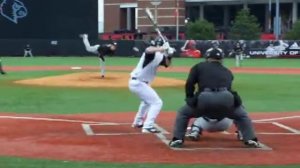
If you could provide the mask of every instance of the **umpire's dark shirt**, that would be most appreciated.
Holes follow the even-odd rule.
[[[197,83],[198,87],[198,92],[202,92],[204,88],[212,88],[210,89],[226,87],[230,91],[233,79],[233,75],[231,71],[218,62],[201,62],[192,67],[189,74],[185,87],[186,93],[186,97],[193,97],[195,92],[195,86]]]

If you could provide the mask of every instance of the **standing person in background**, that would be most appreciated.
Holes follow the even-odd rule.
[[[236,67],[240,67],[241,65],[240,63],[242,62],[239,62],[243,60],[243,54],[244,48],[243,50],[242,42],[241,44],[238,40],[235,44],[234,49],[236,63]]]
[[[27,44],[24,49],[24,57],[28,56],[33,57],[32,50],[30,44]]]
[[[180,55],[184,57],[200,58],[201,56],[201,54],[200,49],[199,51],[196,47],[196,41],[194,40],[187,40],[184,45],[181,49],[181,53]]]
[[[96,54],[99,56],[100,68],[100,72],[101,78],[104,78],[105,76],[105,58],[103,58],[107,55],[113,55],[117,47],[117,43],[113,42],[114,43],[99,45],[99,44],[91,46],[89,41],[88,39],[88,35],[86,34],[81,34],[80,37],[81,38],[83,39],[83,42],[85,46],[86,51],[91,53]]]
[[[4,75],[7,73],[3,70],[1,56],[0,58],[0,72],[3,76]]]
[[[155,41],[151,42],[151,46],[147,47],[141,57],[137,65],[130,75],[129,84],[129,90],[133,93],[137,95],[141,101],[139,107],[138,112],[137,112],[133,122],[132,127],[137,128],[142,128],[142,133],[157,133],[161,132],[155,127],[155,121],[161,110],[163,103],[161,99],[154,89],[150,85],[154,79],[156,75],[159,66],[169,67],[171,63],[172,57],[176,49],[170,47],[169,43],[167,42],[164,43],[161,38],[157,38]]]

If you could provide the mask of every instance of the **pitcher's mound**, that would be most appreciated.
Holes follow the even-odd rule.
[[[111,72],[106,74],[105,78],[101,78],[99,72],[82,72],[80,73],[76,73],[49,77],[45,77],[25,80],[15,81],[15,83],[28,85],[51,86],[55,86],[64,87],[68,86],[73,87],[125,87],[128,87],[129,73],[119,73],[115,72],[115,73]],[[185,82],[186,81],[170,78],[156,77],[154,83],[153,81],[152,86],[156,87],[175,86],[183,86]]]

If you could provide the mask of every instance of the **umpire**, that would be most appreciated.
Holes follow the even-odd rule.
[[[187,127],[190,119],[204,116],[213,119],[221,120],[226,117],[234,120],[235,124],[237,125],[238,129],[242,133],[244,144],[249,147],[257,148],[261,146],[256,137],[251,119],[248,116],[242,105],[241,99],[237,93],[238,92],[232,91],[233,73],[222,64],[224,55],[219,49],[212,49],[206,56],[206,61],[197,64],[192,67],[185,85],[186,99],[186,104],[178,110],[173,131],[173,139],[170,141],[169,146],[174,148],[178,148],[182,147]],[[197,85],[198,90],[196,90],[195,85]]]

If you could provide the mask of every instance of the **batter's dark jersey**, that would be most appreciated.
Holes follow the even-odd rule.
[[[195,84],[199,85],[198,86],[198,91],[199,93],[205,89],[203,88],[212,88],[210,89],[219,88],[226,88],[229,90],[231,90],[232,83],[234,78],[232,73],[228,68],[224,67],[221,63],[217,62],[201,62],[192,67],[185,85],[186,97],[192,97],[194,96],[195,88]]]

